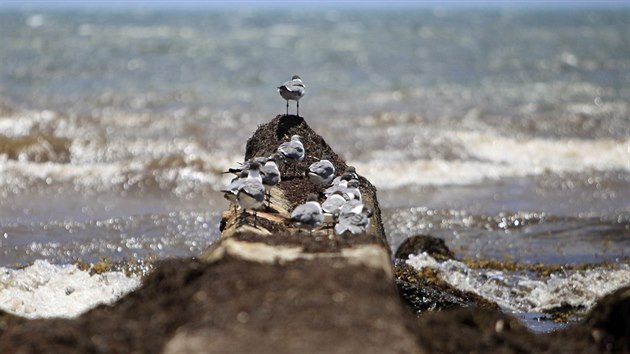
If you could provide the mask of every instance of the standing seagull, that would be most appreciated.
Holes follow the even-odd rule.
[[[337,192],[328,196],[327,198],[321,205],[324,217],[324,222],[329,225],[334,225],[337,218],[341,209],[347,202],[342,192]]]
[[[236,213],[236,209],[238,206],[237,196],[240,188],[241,188],[248,176],[249,172],[248,170],[242,170],[238,176],[232,179],[229,186],[222,190],[224,193],[224,197],[234,205],[234,213]]]
[[[280,172],[276,163],[277,154],[274,154],[268,158],[266,163],[261,168],[262,183],[265,189],[268,203],[269,207],[271,204],[271,199],[270,191],[272,187],[278,184],[281,180]]]
[[[279,145],[277,151],[283,158],[285,163],[297,164],[297,162],[302,161],[304,158],[305,151],[299,135],[292,135],[290,142],[285,142]]]
[[[312,229],[318,226],[322,223],[324,219],[322,209],[318,201],[318,198],[316,194],[310,194],[307,198],[305,203],[300,205],[295,208],[291,214],[291,221],[299,223],[301,226],[309,229],[312,235]]]
[[[305,92],[305,86],[301,79],[298,75],[293,75],[292,80],[286,82],[280,86],[277,87],[278,91],[282,98],[286,100],[287,104],[286,105],[287,111],[286,115],[289,115],[288,111],[289,107],[289,100],[292,100],[296,101],[296,114],[299,118],[299,99],[304,96]]]
[[[253,162],[250,166],[248,176],[238,190],[236,198],[239,205],[243,210],[244,215],[248,209],[252,210],[254,215],[254,227],[256,227],[257,218],[256,209],[263,205],[265,197],[265,189],[262,183],[262,178],[260,174],[260,164],[257,162]]]

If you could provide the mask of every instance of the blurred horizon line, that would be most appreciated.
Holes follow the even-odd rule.
[[[375,0],[364,1],[358,0],[344,0],[340,1],[328,0],[313,1],[309,0],[276,0],[270,1],[238,0],[234,1],[222,0],[152,0],[136,0],[130,1],[116,0],[5,0],[0,3],[0,9],[27,10],[112,10],[120,9],[139,10],[168,10],[233,9],[241,8],[261,10],[287,10],[346,9],[360,10],[365,9],[385,10],[406,9],[511,9],[558,9],[562,10],[579,9],[621,9],[626,8],[630,13],[630,4],[625,0],[507,0],[422,0],[418,1],[402,0],[385,1]]]

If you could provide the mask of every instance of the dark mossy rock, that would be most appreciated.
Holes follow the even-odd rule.
[[[408,238],[400,245],[395,254],[396,259],[405,260],[412,254],[420,254],[425,252],[438,261],[442,261],[454,258],[454,253],[445,245],[445,240],[428,235],[416,235]]]
[[[425,344],[425,350],[429,353],[578,353],[571,351],[571,345],[567,346],[561,342],[552,342],[546,335],[532,333],[514,317],[503,314],[499,311],[485,308],[454,308],[448,311],[428,312],[417,318],[420,327],[427,330],[418,332],[419,340]]]
[[[437,272],[431,269],[425,269],[420,272],[405,263],[398,262],[395,266],[395,272],[396,282],[401,296],[405,302],[414,313],[421,313],[425,311],[437,311],[460,307],[466,307],[477,306],[497,310],[498,306],[496,303],[489,301],[474,293],[462,291],[454,287],[442,280]]]
[[[602,349],[615,352],[630,352],[630,287],[624,287],[601,299],[597,304],[590,312],[584,322],[592,337]]]
[[[18,317],[5,312],[1,310],[0,311],[0,337],[6,329],[13,325],[16,325],[25,321],[26,321],[24,318]]]
[[[309,194],[318,193],[321,187],[314,184],[305,176],[305,171],[308,170],[308,166],[325,156],[334,166],[337,174],[343,173],[347,166],[345,160],[336,153],[332,149],[321,136],[311,129],[302,117],[291,115],[278,115],[268,123],[259,126],[256,131],[248,140],[246,146],[245,159],[261,156],[269,156],[274,153],[279,145],[290,140],[292,135],[300,135],[305,151],[304,160],[299,163],[296,169],[302,172],[294,173],[292,167],[288,170],[281,170],[282,180],[279,186],[284,192],[288,200],[294,204],[303,203]]]
[[[285,198],[294,206],[305,202],[308,195],[321,193],[322,187],[311,182],[305,173],[309,165],[325,157],[334,165],[337,175],[341,175],[347,167],[345,160],[330,147],[321,135],[317,134],[307,123],[304,118],[293,115],[279,115],[267,123],[260,125],[254,133],[248,140],[246,146],[245,159],[261,156],[269,156],[274,153],[280,144],[290,140],[291,135],[300,135],[305,151],[305,158],[297,166],[298,173],[294,173],[292,167],[287,170],[281,168],[282,180],[278,186],[283,192]],[[371,208],[373,213],[372,220],[368,234],[373,234],[381,238],[380,243],[387,247],[380,207],[378,203],[376,188],[357,171],[364,204]],[[323,196],[319,201],[323,201]]]

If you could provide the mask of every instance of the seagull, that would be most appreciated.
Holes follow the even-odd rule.
[[[286,105],[287,111],[286,115],[288,116],[289,100],[293,100],[296,101],[296,114],[299,118],[299,100],[305,93],[305,86],[301,79],[298,75],[293,75],[292,80],[286,82],[280,86],[277,87],[279,93],[281,97],[285,99],[287,103]]]
[[[337,192],[328,196],[326,200],[321,205],[324,216],[324,222],[331,225],[335,223],[336,218],[337,218],[341,208],[347,202],[341,192]]]
[[[265,164],[261,167],[262,182],[265,189],[267,198],[269,205],[271,204],[270,195],[270,191],[272,187],[276,185],[281,181],[281,177],[280,172],[276,163],[277,154],[274,154],[268,158]]]
[[[349,174],[343,174],[337,184],[334,184],[326,189],[323,194],[327,197],[337,192],[344,193],[347,188],[348,183],[352,178],[353,177]]]
[[[336,234],[341,235],[347,232],[355,234],[365,233],[369,226],[370,218],[372,214],[371,210],[362,203],[356,200],[352,200],[341,208],[337,223],[334,228]]]
[[[282,143],[277,149],[277,152],[283,157],[284,161],[293,164],[303,160],[305,152],[304,147],[300,139],[302,138],[298,135],[293,135],[290,141]]]
[[[334,180],[333,179],[333,184],[324,191],[324,195],[327,197],[337,192],[341,192],[343,194],[350,192],[353,196],[358,192],[360,197],[360,191],[358,190],[359,184],[358,180],[354,179],[352,173],[344,173],[344,174]],[[351,196],[347,196],[346,199],[349,200]],[[348,191],[350,187],[351,191]],[[351,188],[357,188],[355,190]]]
[[[309,229],[311,234],[313,229],[318,226],[322,223],[324,219],[322,209],[318,201],[318,198],[316,194],[310,194],[307,198],[305,203],[300,205],[295,208],[291,214],[291,221],[299,223],[301,226]]]
[[[353,179],[349,181],[348,181],[346,189],[344,191],[344,196],[348,200],[352,200],[352,199],[360,201],[362,201],[362,196],[359,188],[360,184],[358,180]]]
[[[309,178],[313,183],[325,186],[331,182],[334,177],[335,169],[332,163],[327,159],[322,159],[310,165],[308,173]]]
[[[347,166],[347,167],[343,174],[333,179],[332,184],[335,185],[339,184],[339,183],[343,176],[347,174],[351,175],[351,178],[354,179],[358,179],[358,175],[354,166]]]
[[[234,205],[234,212],[236,212],[236,207],[238,206],[237,195],[240,188],[244,183],[249,174],[249,170],[242,170],[238,176],[232,179],[229,186],[222,190],[224,193],[224,197]]]
[[[265,164],[269,158],[260,156],[261,157],[255,157],[245,161],[246,162],[240,163],[239,162],[239,167],[235,168],[229,168],[228,171],[222,172],[225,173],[232,173],[238,175],[243,171],[245,171],[249,170],[251,163],[256,162],[258,162],[261,166]]]
[[[257,162],[253,162],[250,166],[248,176],[238,190],[236,198],[239,205],[243,210],[243,214],[249,209],[253,211],[254,215],[254,228],[257,222],[256,209],[263,205],[265,197],[265,189],[262,183],[262,178],[260,174],[260,164]]]

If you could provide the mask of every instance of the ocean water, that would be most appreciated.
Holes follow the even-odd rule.
[[[286,109],[274,87],[299,73],[308,87],[299,113],[341,155],[377,186],[388,237],[393,249],[414,233],[442,237],[460,258],[511,260],[529,264],[594,264],[588,275],[557,275],[552,282],[526,274],[497,274],[507,287],[527,282],[529,289],[512,297],[491,295],[506,292],[474,285],[489,276],[460,265],[439,265],[426,259],[415,265],[439,267],[457,287],[477,289],[513,313],[535,313],[564,302],[588,308],[600,291],[588,298],[570,294],[578,282],[586,289],[600,288],[601,279],[614,279],[615,287],[629,284],[630,214],[630,22],[627,11],[595,10],[360,10],[258,11],[215,10],[189,11],[48,10],[0,10],[0,268],[3,278],[0,293],[1,309],[31,316],[57,316],[72,296],[60,296],[50,311],[40,300],[24,304],[48,278],[82,283],[69,265],[77,259],[93,263],[104,257],[114,260],[193,256],[218,239],[220,214],[228,205],[219,192],[228,180],[221,172],[243,160],[246,139],[261,125]],[[94,279],[94,289],[107,285],[105,302],[137,286],[137,279],[109,276],[108,280]],[[545,299],[545,304],[523,305],[527,298]],[[78,314],[92,304],[69,309],[65,313]],[[34,263],[23,270],[14,267]]]

